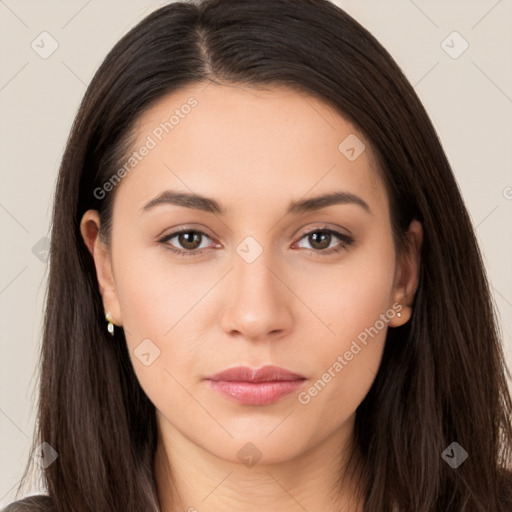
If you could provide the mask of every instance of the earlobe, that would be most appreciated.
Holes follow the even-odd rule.
[[[84,214],[81,220],[80,229],[82,237],[93,259],[95,267],[99,290],[102,297],[105,313],[111,312],[111,322],[118,326],[122,325],[121,315],[114,276],[112,270],[111,254],[108,247],[100,240],[99,232],[100,226],[100,218],[98,210],[88,210]]]
[[[393,294],[393,303],[396,310],[400,312],[400,318],[398,314],[388,323],[392,327],[397,327],[406,323],[410,318],[412,314],[412,307],[419,282],[419,277],[421,261],[421,251],[423,240],[423,230],[422,225],[418,220],[414,219],[411,223],[406,234],[406,242],[400,257],[395,279]]]

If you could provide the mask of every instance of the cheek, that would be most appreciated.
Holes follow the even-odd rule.
[[[123,255],[116,264],[116,276],[117,290],[124,323],[135,337],[151,337],[164,341],[171,338],[176,331],[182,329],[194,313],[194,309],[217,278],[210,274],[204,274],[193,265],[177,265],[175,261],[167,257],[164,248],[143,248],[138,251],[134,249],[129,255]]]
[[[187,373],[193,369],[195,362],[193,345],[190,341],[190,318],[193,310],[188,304],[190,297],[177,286],[173,286],[179,279],[166,281],[154,267],[145,267],[138,264],[138,271],[134,273],[129,272],[130,265],[126,262],[125,273],[119,272],[123,284],[118,290],[127,346],[137,380],[146,394],[155,406],[164,410],[169,406],[170,396],[174,405],[180,403],[180,410],[187,410],[190,404],[179,383],[186,383]]]
[[[299,402],[312,411],[316,410],[326,421],[334,426],[342,419],[350,415],[365,397],[378,371],[384,346],[389,322],[395,315],[391,302],[394,272],[394,250],[392,245],[383,241],[378,250],[361,251],[335,274],[330,275],[330,292],[323,297],[315,296],[313,300],[321,310],[320,316],[328,328],[321,327],[321,337],[317,334],[314,346],[314,359],[317,372],[311,386],[299,397]],[[323,415],[322,410],[331,411]]]
[[[395,255],[392,241],[377,232],[370,238],[372,242],[347,252],[344,259],[331,268],[324,271],[316,281],[315,286],[305,284],[310,290],[308,300],[329,329],[323,329],[326,333],[328,350],[338,350],[342,344],[355,338],[367,328],[371,327],[391,306],[395,265]]]
[[[167,261],[165,251],[142,249],[137,251],[134,244],[130,251],[125,249],[115,262],[115,276],[126,341],[134,369],[141,386],[155,404],[163,396],[178,396],[181,391],[177,382],[186,382],[189,373],[196,374],[195,369],[198,364],[197,354],[201,351],[201,337],[198,332],[198,314],[205,315],[205,306],[202,298],[219,278],[210,274],[206,275],[193,269],[193,265],[178,266]]]

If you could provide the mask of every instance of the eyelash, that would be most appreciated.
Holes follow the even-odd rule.
[[[309,249],[304,249],[317,256],[326,256],[340,252],[348,246],[352,245],[355,240],[350,236],[332,229],[325,227],[320,228],[316,228],[303,234],[299,240],[313,233],[328,233],[340,239],[343,243],[333,248],[321,250]],[[167,242],[176,236],[182,233],[197,233],[211,239],[207,234],[199,230],[184,228],[173,232],[159,240],[166,250],[168,250],[180,257],[188,257],[201,254],[207,249],[205,248],[198,250],[180,250],[173,247],[169,244]]]

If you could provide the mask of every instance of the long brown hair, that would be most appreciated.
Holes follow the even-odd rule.
[[[93,261],[82,239],[78,225],[87,208],[100,210],[103,235],[108,239],[115,191],[98,200],[93,191],[108,181],[123,162],[130,147],[135,121],[158,99],[186,85],[205,81],[260,86],[284,85],[323,100],[360,129],[372,146],[390,199],[393,233],[399,251],[405,246],[404,233],[413,218],[422,222],[424,235],[418,287],[409,323],[388,331],[382,362],[374,383],[356,413],[355,440],[362,453],[363,496],[366,512],[511,511],[512,493],[508,475],[512,465],[512,406],[499,328],[482,259],[471,222],[452,171],[431,121],[415,92],[391,56],[370,33],[344,11],[326,0],[210,0],[172,3],[152,12],[114,46],[90,83],[76,117],[61,164],[54,203],[37,422],[33,448],[46,441],[59,455],[42,473],[56,512],[134,512],[159,510],[153,463],[157,441],[155,408],[137,382],[121,328],[112,340],[107,332]],[[459,467],[452,467],[441,454],[456,441],[469,455]],[[29,459],[19,491],[32,465]]]

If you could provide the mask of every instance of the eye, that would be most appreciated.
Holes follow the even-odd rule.
[[[203,252],[206,247],[201,247],[201,243],[204,238],[210,239],[210,237],[201,231],[188,228],[182,228],[160,239],[159,242],[163,244],[165,248],[180,257],[196,255]],[[176,241],[183,249],[176,248],[168,242],[176,237]]]
[[[340,252],[348,246],[352,245],[354,243],[354,239],[350,236],[332,229],[326,228],[318,228],[304,234],[301,238],[302,239],[307,237],[308,242],[312,246],[309,250],[311,253],[321,255],[319,256],[324,256]],[[342,242],[330,248],[332,241],[336,238]]]

